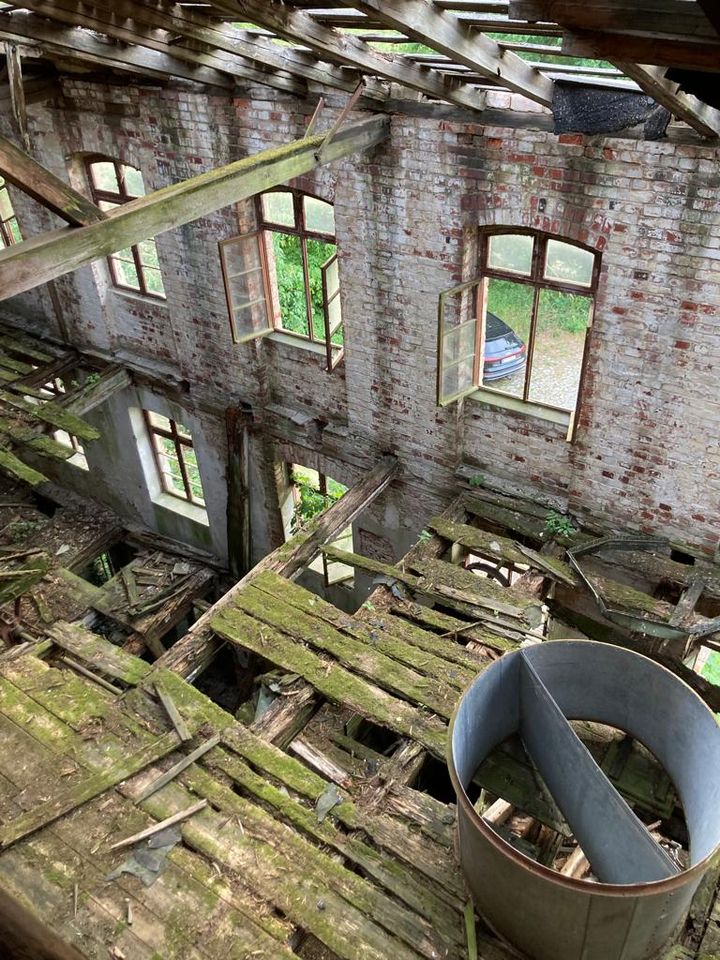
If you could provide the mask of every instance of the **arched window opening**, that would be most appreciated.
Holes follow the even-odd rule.
[[[333,205],[318,198],[295,190],[280,189],[266,192],[257,197],[258,230],[220,243],[221,260],[234,342],[245,342],[278,330],[304,341],[320,345],[325,350],[328,370],[332,370],[343,357],[344,338]]]
[[[130,290],[146,296],[165,300],[166,296],[160,268],[155,239],[149,239],[130,247],[111,254],[108,260],[113,285],[119,289]],[[141,171],[132,166],[113,159],[103,158],[93,158],[86,163],[94,202],[103,210],[109,210],[146,195]]]
[[[600,265],[599,255],[586,247],[542,233],[507,231],[481,234],[479,250],[479,277],[441,294],[439,315],[438,404],[445,405],[482,388],[484,394],[512,398],[524,404],[572,415],[576,410],[585,362],[587,333],[592,322]]]

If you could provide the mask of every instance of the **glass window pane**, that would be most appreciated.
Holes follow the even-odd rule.
[[[146,290],[150,293],[160,297],[165,297],[165,291],[160,271],[156,268],[144,267],[143,274]]]
[[[591,252],[567,243],[555,240],[549,240],[547,246],[545,277],[548,279],[585,286],[591,286],[595,256]]]
[[[13,216],[14,213],[7,189],[5,188],[0,188],[0,219],[6,220]]]
[[[99,190],[117,194],[120,190],[117,178],[115,163],[108,161],[99,161],[91,164],[90,168],[93,185]]]
[[[8,224],[10,233],[14,243],[18,243],[22,241],[22,236],[16,219],[14,217]]]
[[[333,205],[312,197],[303,197],[305,228],[310,231],[333,235],[335,234],[335,229],[334,210]]]
[[[144,266],[159,267],[156,243],[153,239],[149,239],[138,244],[137,248],[139,252],[141,262]]]
[[[292,227],[295,226],[295,219],[293,201],[293,194],[283,191],[274,191],[262,195],[262,202],[263,216],[266,222]]]
[[[120,205],[120,204],[104,200],[99,200],[98,203],[99,208],[103,211],[108,211],[114,209]]]
[[[267,300],[263,266],[260,245],[264,241],[263,234],[251,233],[222,244],[221,262],[226,285],[232,333],[235,342],[250,339],[272,328],[271,314]],[[268,242],[267,249],[268,261],[272,261],[272,251]]]
[[[532,265],[532,257],[534,240],[532,236],[516,234],[494,235],[489,240],[489,247],[488,264],[491,268],[513,272],[530,276]]]
[[[151,424],[167,431],[170,431],[170,422],[168,418],[153,411],[147,411],[148,417]]]
[[[322,241],[307,239],[306,244],[310,284],[314,339],[324,342],[325,338],[325,320],[323,290],[323,280],[322,269],[324,265],[336,252],[336,245]]]
[[[282,329],[309,337],[305,285],[300,237],[272,232],[271,237],[280,314],[280,324]]]
[[[139,290],[140,284],[136,268],[134,262],[121,259],[116,255],[111,258],[114,267],[116,282],[124,286]]]
[[[529,400],[572,411],[576,406],[588,320],[592,306],[592,298],[550,290],[542,290],[540,294],[529,396]]]
[[[438,398],[439,402],[449,402],[461,393],[470,391],[474,386],[475,350],[477,331],[477,315],[479,283],[474,283],[457,291],[448,292],[441,297],[442,311],[442,341],[440,345],[441,370],[440,377],[440,394]]]
[[[122,165],[122,173],[126,193],[132,197],[139,197],[145,195],[145,191],[143,179],[141,172],[135,168],[128,165]]]
[[[524,389],[528,343],[535,291],[533,287],[504,280],[490,279],[487,283],[486,309],[482,364],[482,384],[513,396],[522,397]]]

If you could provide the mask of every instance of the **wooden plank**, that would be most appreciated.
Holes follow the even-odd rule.
[[[138,658],[127,654],[120,648],[98,635],[88,630],[80,624],[70,624],[59,621],[54,624],[52,628],[46,631],[49,638],[57,645],[79,659],[89,664],[102,673],[131,685],[139,683],[151,670],[151,666]]]
[[[156,693],[173,725],[178,736],[182,742],[186,742],[192,739],[192,734],[184,719],[178,710],[170,693],[166,689],[160,680],[155,680],[154,684]]]
[[[419,949],[430,939],[441,957],[449,942],[457,949],[462,942],[457,913],[435,892],[434,885],[425,880],[406,864],[402,864],[395,858],[379,852],[358,836],[350,836],[338,830],[329,822],[319,823],[315,811],[293,799],[266,779],[253,771],[249,765],[230,753],[220,753],[212,766],[231,778],[247,794],[262,803],[269,804],[275,815],[285,817],[298,830],[334,850],[410,908],[418,913],[417,929],[413,939]],[[200,777],[190,777],[188,783],[199,785]],[[426,921],[430,922],[438,938],[431,935]]]
[[[211,628],[222,637],[245,649],[249,649],[288,671],[300,675],[331,701],[347,705],[357,712],[381,725],[417,740],[435,755],[443,759],[447,729],[441,721],[394,697],[331,660],[326,660],[269,627],[261,628],[258,622],[233,606],[218,610],[212,617]]]
[[[71,225],[80,226],[104,220],[106,215],[95,205],[5,137],[0,136],[0,173],[8,181]]]
[[[109,398],[131,385],[131,377],[126,369],[112,366],[103,371],[98,378],[86,382],[79,390],[67,395],[67,400],[63,399],[59,401],[65,410],[76,416],[82,417],[88,412],[106,402]]]
[[[310,171],[319,164],[314,155],[325,137],[321,135],[267,150],[154,192],[109,211],[105,221],[87,226],[50,232],[27,240],[22,244],[0,251],[0,269],[3,275],[2,300],[15,295],[100,258],[225,207]],[[390,121],[382,117],[376,117],[343,127],[329,146],[324,159],[328,162],[373,147],[387,136]]]
[[[79,26],[96,31],[123,43],[128,43],[162,53],[172,61],[181,61],[218,71],[241,81],[256,81],[284,91],[303,96],[307,94],[306,85],[293,77],[264,70],[243,56],[211,48],[208,52],[192,49],[180,44],[169,42],[155,30],[145,29],[141,23],[135,22],[129,27],[118,21],[122,14],[117,9],[115,19],[101,3],[88,4],[87,12],[79,10],[77,4],[59,0],[50,3],[45,0],[29,0],[24,6],[38,14],[71,26]]]
[[[716,34],[720,35],[720,7],[715,0],[698,0],[699,5],[705,15],[715,30]]]
[[[140,803],[159,790],[218,744],[221,738],[221,734],[215,734],[201,744],[189,754],[184,757],[162,774],[147,785],[135,799],[135,803]]]
[[[376,645],[368,644],[336,630],[329,624],[305,614],[296,607],[286,605],[266,592],[258,590],[251,584],[235,598],[234,609],[243,611],[256,620],[256,628],[262,636],[264,623],[283,633],[299,645],[304,644],[321,653],[328,653],[344,666],[407,701],[427,708],[448,721],[458,700],[458,691],[448,684],[447,680],[422,675],[380,651],[381,637]],[[385,646],[393,646],[392,640],[388,639]],[[446,671],[453,668],[447,663]]]
[[[366,73],[418,90],[427,95],[481,111],[486,103],[484,95],[467,86],[459,85],[437,71],[421,67],[400,56],[388,52],[378,53],[364,42],[347,33],[342,34],[331,27],[324,26],[306,12],[286,5],[278,0],[243,0],[241,13],[248,20],[266,27],[285,39],[307,45],[323,58],[352,67]],[[215,0],[213,5],[237,17],[238,9],[233,0]]]
[[[688,124],[704,137],[712,139],[720,137],[720,111],[704,103],[695,96],[682,92],[678,84],[665,78],[665,68],[648,64],[639,64],[613,59],[612,62],[660,104],[665,107],[674,115]]]
[[[396,457],[386,456],[358,483],[341,498],[307,524],[305,528],[262,560],[209,610],[198,619],[185,636],[158,660],[158,664],[186,676],[190,674],[211,655],[217,645],[208,629],[215,612],[232,603],[234,599],[254,577],[266,570],[271,570],[284,577],[290,578],[309,564],[319,551],[321,544],[331,540],[350,525],[391,483],[399,468]]]
[[[585,57],[616,60],[714,72],[720,70],[720,38],[715,42],[704,40],[700,42],[688,40],[640,37],[634,34],[596,32],[575,29],[563,32],[562,54],[573,57]]]
[[[308,591],[267,571],[253,581],[253,585],[270,597],[279,598],[299,611],[324,622],[393,658],[442,681],[462,691],[482,667],[482,662],[469,656],[466,662],[455,657],[457,645],[425,631],[395,633],[379,618],[369,622],[352,617]]]
[[[545,106],[552,106],[553,82],[514,53],[502,49],[496,41],[479,33],[470,33],[452,12],[438,10],[430,0],[342,0],[349,5],[379,20],[383,25],[400,31],[413,41],[424,44],[446,55],[454,63],[460,63],[484,77]]]
[[[419,954],[384,926],[393,923],[403,932],[407,927],[389,901],[384,909],[371,885],[344,868],[295,832],[211,777],[200,779],[202,771],[197,771],[192,780],[193,794],[174,783],[145,802],[145,807],[156,818],[170,815],[185,807],[197,789],[212,791],[212,804],[184,825],[183,836],[185,845],[207,856],[220,866],[242,877],[245,884],[273,903],[293,922],[319,939],[341,960],[354,960],[361,943],[364,960],[386,960],[390,956],[403,960],[417,960]],[[377,916],[369,916],[364,910],[377,903]]]
[[[4,849],[21,839],[48,825],[60,817],[110,789],[178,748],[178,736],[173,732],[167,734],[108,770],[90,775],[81,783],[70,788],[58,791],[56,795],[43,803],[38,804],[35,808],[0,827],[0,850]]]
[[[227,91],[234,87],[234,80],[225,73],[211,67],[188,64],[174,56],[154,50],[144,49],[136,45],[124,45],[107,42],[95,37],[88,31],[79,31],[71,27],[61,28],[58,24],[30,14],[25,14],[21,17],[6,15],[0,19],[0,38],[31,41],[32,46],[38,45],[46,56],[68,58],[102,67],[115,69],[127,73],[164,79],[178,77],[198,83],[221,88]]]
[[[4,47],[12,113],[26,153],[30,151],[30,142],[28,128],[26,103],[20,53],[16,44],[5,43]]]
[[[521,20],[548,22],[595,31],[603,31],[619,33],[633,32],[644,36],[678,38],[699,37],[715,39],[712,28],[697,3],[688,3],[684,0],[652,0],[651,10],[635,0],[587,0],[582,5],[573,0],[510,0],[509,9],[510,18]]]
[[[30,415],[30,417],[71,433],[80,439],[90,441],[100,438],[100,432],[85,421],[71,413],[65,411],[51,401],[43,404],[33,404],[0,390],[0,399],[9,406]],[[24,243],[18,247],[24,247]]]

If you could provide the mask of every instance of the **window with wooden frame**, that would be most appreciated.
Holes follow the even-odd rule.
[[[182,500],[205,508],[205,500],[192,437],[189,430],[181,424],[156,412],[143,409],[143,414],[150,438],[158,474],[163,491]]]
[[[327,370],[332,371],[344,356],[344,338],[333,205],[318,198],[295,190],[278,189],[257,196],[258,230],[220,242],[220,254],[233,339],[237,343],[247,342],[278,330],[304,341],[318,345],[324,350]]]
[[[574,417],[587,355],[587,332],[592,323],[600,266],[600,255],[587,247],[540,232],[506,231],[481,234],[479,248],[480,276],[440,294],[439,314],[437,399],[441,407],[481,389],[484,397],[514,398],[516,407],[541,408]]]
[[[148,239],[128,248],[116,252],[107,257],[113,285],[118,288],[135,292],[145,296],[165,300],[166,296],[160,268],[155,239]],[[132,166],[113,159],[103,158],[91,158],[86,162],[93,200],[103,210],[109,210],[145,195],[144,183],[141,171]]]
[[[17,220],[4,179],[0,176],[0,249],[22,241],[22,237]]]
[[[292,512],[283,511],[285,515],[286,540],[299,532],[308,521],[344,496],[348,488],[319,471],[296,464],[285,464],[285,479],[290,495],[290,504]],[[308,565],[310,569],[322,575],[326,586],[352,580],[354,576],[354,569],[350,566],[330,559],[321,553]],[[331,544],[348,552],[353,552],[353,535],[352,526],[347,526]]]

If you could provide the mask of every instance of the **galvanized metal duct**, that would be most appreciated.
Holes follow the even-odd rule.
[[[700,698],[671,672],[633,651],[590,641],[557,641],[543,643],[503,657],[484,672],[467,690],[455,713],[451,729],[449,767],[457,796],[461,863],[478,908],[491,927],[534,960],[647,960],[664,946],[685,916],[696,888],[720,850],[720,730],[713,715]],[[483,760],[498,745],[517,731],[602,883],[567,878],[529,858],[503,840],[474,809],[465,790]],[[680,873],[604,775],[566,720],[581,719],[618,727],[647,747],[671,776],[684,809],[690,840],[690,867]]]

